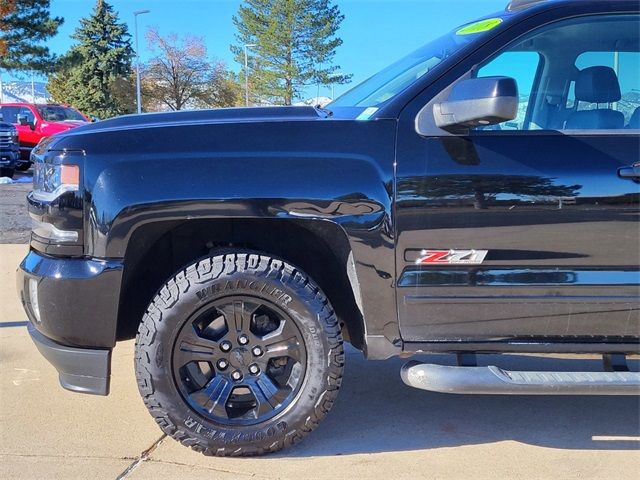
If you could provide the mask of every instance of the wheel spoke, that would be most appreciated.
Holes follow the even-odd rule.
[[[249,385],[256,399],[257,405],[254,410],[255,416],[257,418],[268,413],[278,407],[286,398],[290,392],[290,390],[285,388],[281,388],[273,382],[268,375],[261,375],[261,376],[253,380]]]
[[[298,334],[289,320],[281,320],[279,327],[277,329],[263,337],[264,345],[264,355],[265,359],[280,357],[290,357],[297,361],[301,361],[302,346]]]
[[[225,406],[233,390],[233,383],[222,376],[216,376],[210,380],[204,388],[191,394],[190,398],[211,413],[220,417],[228,418]]]
[[[183,366],[192,361],[211,361],[216,353],[218,347],[217,342],[199,336],[194,327],[192,326],[183,332],[179,339],[175,352],[175,356],[179,367]]]
[[[226,319],[229,330],[238,334],[242,332],[248,332],[252,315],[261,305],[254,303],[241,300],[236,300],[219,309]]]

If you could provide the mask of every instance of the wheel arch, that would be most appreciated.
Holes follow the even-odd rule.
[[[125,266],[119,305],[117,328],[117,340],[133,338],[147,306],[157,291],[172,274],[201,257],[234,248],[246,248],[264,252],[281,258],[299,267],[317,283],[330,300],[340,322],[346,340],[359,349],[363,349],[365,334],[360,292],[352,251],[347,235],[341,226],[330,220],[278,218],[205,218],[207,219],[163,220],[142,224],[132,232],[125,250]]]

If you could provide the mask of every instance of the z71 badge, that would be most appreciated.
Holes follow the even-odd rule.
[[[415,263],[420,265],[439,264],[481,264],[484,260],[488,252],[487,250],[422,250]]]

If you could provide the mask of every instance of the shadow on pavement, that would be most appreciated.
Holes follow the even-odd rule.
[[[405,360],[365,361],[361,354],[349,349],[346,371],[338,401],[328,416],[315,431],[299,445],[278,455],[282,457],[297,457],[404,451],[483,444],[510,440],[549,448],[591,450],[635,450],[640,448],[640,396],[539,396],[459,395],[432,393],[408,387],[400,380],[399,370]],[[572,360],[510,355],[497,360],[496,356],[478,357],[482,365],[493,363],[505,368],[529,370],[568,368],[575,371],[601,368],[598,360]],[[452,358],[445,356],[430,356],[421,359],[435,363],[452,364]]]

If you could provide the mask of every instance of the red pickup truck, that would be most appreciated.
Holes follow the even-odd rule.
[[[15,124],[18,130],[20,147],[20,158],[16,169],[21,170],[27,170],[31,163],[29,159],[30,152],[41,139],[85,124],[91,120],[75,109],[66,105],[54,104],[2,103],[0,107],[0,116],[4,122]]]

